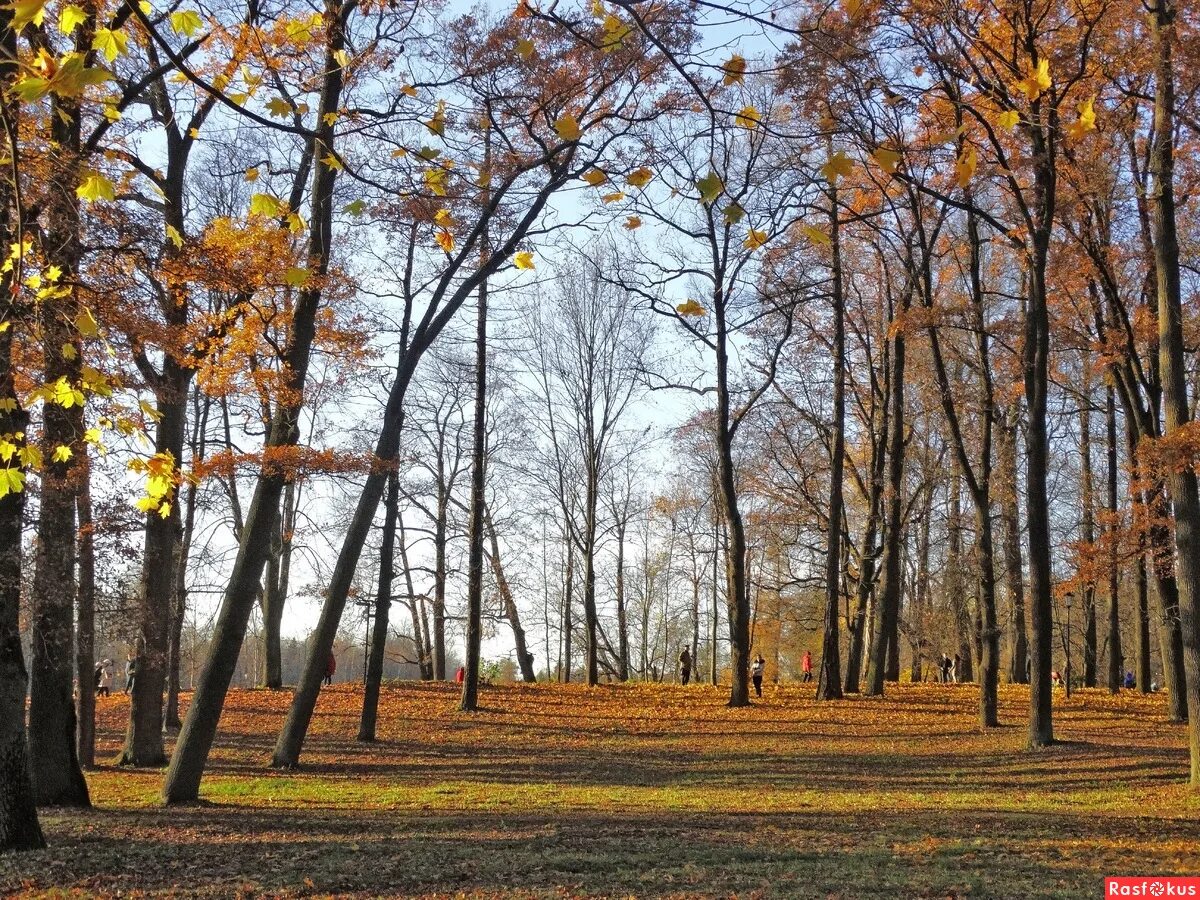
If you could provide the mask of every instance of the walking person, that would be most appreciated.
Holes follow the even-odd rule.
[[[960,683],[962,671],[962,659],[960,654],[956,653],[953,660],[952,667],[953,683],[958,684]]]
[[[136,676],[137,666],[137,660],[135,654],[130,653],[127,658],[125,670],[125,685],[124,692],[127,696],[132,692]]]
[[[101,663],[98,669],[97,697],[109,697],[111,694],[111,689],[113,681],[113,672],[111,660],[105,659]]]
[[[751,669],[751,674],[756,696],[762,697],[762,683],[765,670],[765,660],[759,652],[753,661]]]
[[[685,686],[689,684],[691,674],[692,662],[691,655],[687,647],[684,647],[679,656],[680,676],[680,683]]]
[[[802,683],[807,683],[812,681],[812,660],[811,651],[806,649],[802,661],[802,673],[803,671]]]
[[[331,651],[328,656],[323,683],[326,687],[332,685],[332,679],[336,671],[336,659],[335,654]]]
[[[940,681],[945,684],[950,682],[951,678],[951,672],[953,664],[948,655],[943,653],[941,662],[939,667],[940,675]]]

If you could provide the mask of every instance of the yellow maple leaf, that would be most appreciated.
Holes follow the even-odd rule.
[[[609,177],[603,171],[593,168],[580,177],[592,187],[597,187],[607,182]]]
[[[566,141],[578,141],[582,134],[581,128],[577,119],[573,114],[565,113],[554,122],[554,128],[559,137]]]
[[[1052,83],[1049,71],[1049,59],[1043,58],[1037,63],[1036,67],[1032,67],[1028,70],[1025,78],[1018,82],[1017,87],[1024,92],[1028,100],[1032,102],[1038,98],[1041,93],[1049,89]]]
[[[895,173],[902,158],[902,156],[899,152],[881,147],[872,152],[872,157],[884,172],[891,174]]]
[[[529,251],[519,251],[514,256],[514,266],[520,270],[534,270],[535,266],[533,258],[533,252]]]
[[[643,188],[654,177],[653,172],[648,168],[644,167],[640,167],[628,175],[626,180],[629,185],[639,188]]]
[[[601,199],[603,203],[607,204],[617,202],[624,200],[626,195],[623,191],[616,191],[603,195]]]
[[[641,226],[642,222],[639,216],[628,216],[626,221],[622,226],[627,230],[635,230]]]
[[[516,50],[518,55],[524,60],[528,61],[535,55],[535,45],[529,39],[521,38],[516,43]]]
[[[1008,110],[1001,113],[996,117],[995,122],[998,127],[1010,131],[1016,127],[1020,119],[1019,113],[1015,110]]]
[[[722,64],[721,69],[723,76],[723,84],[727,86],[740,83],[744,80],[744,76],[746,69],[746,61],[742,56],[735,54],[728,60]]]
[[[453,235],[448,231],[444,229],[440,229],[435,233],[436,240],[439,246],[444,252],[449,253],[453,251],[455,244]]]
[[[1071,124],[1068,129],[1068,135],[1073,140],[1082,139],[1087,133],[1096,129],[1094,105],[1094,96],[1078,106],[1079,117],[1077,121]]]
[[[748,129],[754,129],[761,121],[761,115],[757,109],[751,105],[747,105],[736,116],[735,121],[738,126]]]
[[[429,131],[440,136],[444,136],[446,120],[445,113],[445,101],[439,100],[433,118],[425,123]]]
[[[435,224],[444,229],[450,229],[456,227],[458,223],[447,208],[440,208],[434,216],[434,220]]]
[[[765,231],[757,230],[751,228],[748,236],[743,243],[743,246],[752,251],[757,250],[767,243],[768,239],[768,235]]]
[[[837,151],[820,169],[821,174],[828,180],[831,185],[836,185],[838,178],[849,175],[853,167],[853,163],[843,151]]]
[[[689,298],[685,303],[676,306],[676,311],[679,315],[687,317],[703,317],[706,313],[705,308],[694,299]]]
[[[831,244],[831,239],[829,235],[820,229],[812,225],[804,224],[800,226],[801,233],[814,245],[826,246]]]

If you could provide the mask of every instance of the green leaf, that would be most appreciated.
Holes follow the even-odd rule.
[[[294,287],[303,287],[308,281],[310,277],[310,273],[307,268],[289,268],[285,276],[285,280],[288,285]]]
[[[346,205],[343,209],[343,211],[354,216],[359,216],[365,211],[366,207],[365,201],[361,199],[357,199]]]
[[[270,217],[278,217],[283,213],[284,205],[278,198],[268,194],[257,193],[252,195],[250,203],[250,213]]]
[[[46,96],[50,89],[50,83],[46,78],[27,76],[20,79],[14,86],[15,91],[23,102],[35,102]]]
[[[708,174],[696,182],[696,186],[699,191],[702,202],[707,205],[712,204],[720,195],[724,190],[725,186],[720,178],[715,172],[710,170]]]
[[[738,203],[734,202],[724,208],[722,212],[727,225],[736,225],[745,217],[745,211]]]

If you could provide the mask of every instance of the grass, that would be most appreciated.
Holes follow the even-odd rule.
[[[347,685],[323,693],[299,772],[281,773],[264,768],[291,695],[261,691],[232,691],[198,806],[164,809],[157,804],[162,772],[101,767],[88,775],[95,810],[43,812],[49,850],[0,858],[0,896],[149,896],[692,897],[1101,897],[1105,874],[1200,874],[1200,798],[1188,791],[1184,729],[1164,722],[1164,698],[1086,690],[1056,701],[1056,734],[1064,743],[1035,754],[1024,750],[1026,689],[1002,687],[1002,728],[983,734],[975,727],[977,694],[972,686],[889,685],[890,697],[819,704],[798,687],[772,689],[751,709],[729,710],[717,688],[654,686],[510,686],[484,689],[480,714],[457,713],[452,685],[386,685],[381,696],[379,744],[355,742],[361,693]],[[127,701],[118,697],[99,702],[99,757],[111,760],[119,746]]]

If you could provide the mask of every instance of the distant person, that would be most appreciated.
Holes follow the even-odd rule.
[[[130,654],[127,659],[125,670],[125,684],[124,693],[128,695],[132,692],[136,676],[137,668],[137,660],[135,654]]]
[[[335,655],[332,651],[328,654],[323,683],[326,687],[332,685],[332,679],[336,671],[337,664]]]
[[[1051,674],[1052,685],[1057,687],[1058,686],[1063,686],[1064,682],[1062,677],[1059,671],[1053,670]]]
[[[102,661],[99,672],[99,677],[97,693],[97,697],[107,697],[111,695],[111,689],[113,681],[113,671],[111,661],[106,659]]]
[[[765,670],[765,660],[760,652],[753,661],[751,669],[751,674],[754,687],[758,697],[762,697],[762,683]]]
[[[963,661],[961,655],[956,652],[952,664],[952,671],[953,683],[958,684],[961,682],[963,671]]]
[[[691,677],[692,660],[691,655],[687,647],[684,647],[679,656],[680,676],[680,681],[682,685],[688,685]]]
[[[99,662],[95,665],[93,680],[93,689],[95,694],[99,696],[100,687],[103,673],[103,662]]]
[[[1027,655],[1025,661],[1025,679],[1026,683],[1031,682],[1031,657]]]
[[[812,681],[812,658],[810,650],[806,650],[802,659],[802,673],[803,671],[802,683],[807,683]]]
[[[455,679],[455,683],[460,684],[464,683],[465,679],[465,666],[460,665],[456,672]]]
[[[1158,691],[1159,687],[1159,682],[1156,680],[1152,680],[1150,686],[1150,692],[1153,693]]]
[[[941,661],[939,665],[939,672],[940,674],[939,681],[944,684],[950,682],[952,665],[953,664],[948,655],[943,652]]]
[[[1136,685],[1136,681],[1134,673],[1131,671],[1127,671],[1124,680],[1124,687],[1127,689],[1133,689]]]

